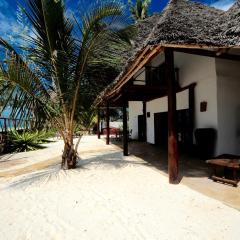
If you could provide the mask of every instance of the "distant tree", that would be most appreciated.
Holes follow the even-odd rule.
[[[128,2],[132,16],[135,20],[136,21],[146,19],[144,18],[148,17],[148,13],[149,5],[151,4],[151,0],[136,0],[135,6],[132,0],[128,0]]]

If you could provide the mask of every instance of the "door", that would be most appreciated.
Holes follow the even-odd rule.
[[[145,128],[144,115],[138,115],[138,140],[141,141],[145,141]]]
[[[154,128],[155,140],[155,144],[162,147],[167,147],[168,139],[168,113],[166,112],[162,112],[164,113],[154,113]]]
[[[179,150],[185,151],[189,149],[192,146],[193,142],[192,138],[193,134],[190,115],[188,109],[184,110],[181,110],[177,111],[176,118],[177,138],[178,138]],[[154,126],[155,140],[155,144],[160,146],[163,147],[167,147],[168,145],[168,114],[169,113],[166,112],[162,113],[155,113],[154,116]]]
[[[192,121],[189,109],[184,109],[186,110],[181,110],[177,111],[177,132],[178,136],[179,150],[183,151],[184,152],[188,151],[191,147],[193,143],[193,138]]]

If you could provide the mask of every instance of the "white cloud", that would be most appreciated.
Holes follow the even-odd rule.
[[[235,2],[235,0],[220,0],[218,1],[211,5],[213,6],[213,7],[227,11]]]
[[[5,8],[6,9],[1,8],[0,16],[0,36],[14,46],[26,46],[26,42],[24,40],[22,36],[28,34],[26,35],[30,35],[33,33],[32,32],[28,25],[24,23],[20,23],[17,18],[16,14],[14,11],[10,11],[13,9]],[[0,0],[0,4],[3,6],[8,6],[1,0]]]
[[[8,37],[12,35],[12,34],[16,32],[17,26],[16,20],[12,19],[14,18],[8,17],[7,17],[1,13],[0,14],[0,20],[1,24],[0,31],[2,37],[5,38],[10,38]]]

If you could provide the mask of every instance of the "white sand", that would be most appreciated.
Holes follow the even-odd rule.
[[[48,158],[55,158],[61,156],[63,141],[61,140],[53,140],[53,142],[47,144],[43,144],[41,145],[48,147],[46,148],[33,151],[17,153],[9,154],[7,154],[0,156],[0,173],[6,171],[6,169],[5,168],[1,168],[1,163],[4,162],[13,162],[17,163],[12,166],[8,167],[7,171],[8,170],[19,169],[41,161],[45,161],[50,159]]]
[[[240,212],[190,189],[182,185],[168,185],[168,179],[157,170],[146,165],[142,160],[132,156],[123,159],[121,150],[111,145],[107,147],[102,140],[97,141],[95,137],[84,137],[80,147],[82,154],[81,168],[71,171],[61,171],[56,167],[18,177],[8,180],[0,179],[0,240],[29,239],[37,240],[54,239],[58,240],[67,239],[131,239],[162,239],[192,239],[216,240],[225,239],[232,240],[240,238]]]

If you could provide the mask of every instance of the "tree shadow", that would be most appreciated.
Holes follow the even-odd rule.
[[[32,184],[43,184],[47,183],[52,179],[58,179],[60,176],[60,174],[65,175],[67,178],[71,172],[79,172],[88,170],[91,171],[95,168],[99,168],[111,170],[112,169],[117,169],[124,168],[130,165],[133,166],[138,166],[140,165],[157,169],[166,175],[168,172],[167,151],[150,144],[135,142],[131,142],[129,145],[129,152],[133,154],[127,157],[123,157],[122,151],[117,151],[103,154],[97,153],[89,157],[80,157],[77,165],[76,169],[70,170],[65,171],[60,169],[60,164],[56,164],[41,171],[31,173],[23,176],[8,185],[8,187],[27,187]],[[200,162],[199,159],[190,158],[187,156],[182,155],[180,158],[180,162],[179,166],[180,170],[180,180],[183,177],[193,177],[197,178],[202,177],[208,177],[208,169],[204,161]]]
[[[130,165],[141,165],[150,166],[152,165],[147,162],[143,161],[142,159],[134,158],[133,160],[129,160],[132,156],[127,157],[123,157],[123,156],[122,152],[116,152],[112,153],[104,154],[94,156],[86,159],[80,158],[79,162],[78,162],[76,170],[87,169],[91,170],[92,167],[101,167],[105,169],[117,169],[126,167]]]
[[[93,169],[100,168],[109,170],[114,169],[118,169],[126,167],[130,165],[134,166],[141,165],[150,166],[152,165],[140,159],[129,160],[123,156],[121,152],[115,152],[113,153],[101,154],[90,157],[84,158],[79,158],[76,169],[68,170],[61,170],[61,166],[60,163],[44,169],[40,171],[36,171],[25,175],[22,175],[7,185],[6,188],[26,188],[30,186],[35,186],[47,184],[49,182],[54,179],[58,180],[59,178],[66,177],[66,179],[70,177],[71,173],[78,173],[82,171],[93,171]]]
[[[48,183],[51,179],[55,178],[56,180],[59,176],[58,175],[61,170],[60,168],[60,164],[56,164],[49,167],[40,171],[39,170],[25,175],[20,175],[19,177],[15,177],[18,179],[9,183],[5,188],[26,188],[33,185],[44,184]]]

